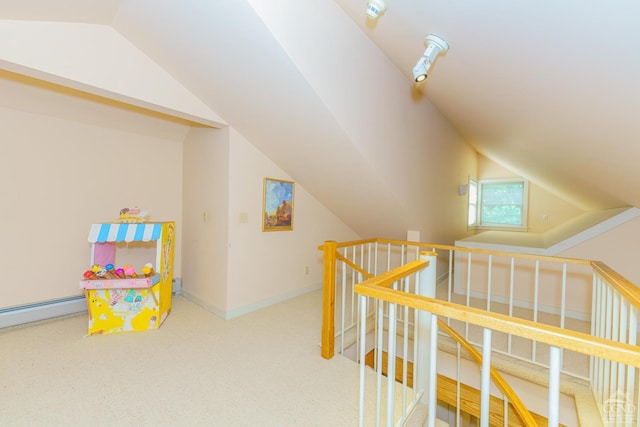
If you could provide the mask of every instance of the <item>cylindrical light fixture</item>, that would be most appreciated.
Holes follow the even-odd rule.
[[[425,38],[425,43],[427,47],[425,51],[413,69],[413,76],[416,83],[426,80],[428,71],[436,59],[439,54],[448,52],[449,47],[448,43],[438,36],[433,34],[428,34]]]
[[[369,0],[367,3],[367,12],[366,10],[367,17],[374,20],[378,18],[380,14],[386,10],[386,5],[383,0]]]

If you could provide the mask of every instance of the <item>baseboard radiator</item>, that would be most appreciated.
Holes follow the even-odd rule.
[[[54,300],[1,309],[0,310],[0,328],[4,328],[53,318],[87,311],[86,299],[83,295]],[[181,277],[172,279],[172,294],[179,295],[182,289]]]
[[[0,309],[0,328],[3,328],[63,316],[87,311],[87,306],[84,296],[79,296],[13,307],[4,309]]]

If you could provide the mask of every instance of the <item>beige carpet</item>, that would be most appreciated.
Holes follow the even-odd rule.
[[[29,325],[0,330],[0,426],[350,426],[357,425],[358,368],[353,362],[338,356],[329,361],[320,358],[321,294],[317,291],[233,320],[224,321],[182,297],[174,297],[172,312],[160,329],[155,331],[86,337],[86,314]]]

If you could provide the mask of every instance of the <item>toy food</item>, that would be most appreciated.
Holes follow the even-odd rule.
[[[115,279],[117,278],[116,272],[115,274],[115,269],[113,264],[107,264],[105,267],[106,273],[104,278]]]
[[[154,275],[155,273],[152,263],[146,263],[142,268],[142,272],[145,276],[146,277],[150,277]]]
[[[124,272],[127,277],[136,278],[138,277],[134,269],[131,265],[126,265],[123,267],[124,271]]]

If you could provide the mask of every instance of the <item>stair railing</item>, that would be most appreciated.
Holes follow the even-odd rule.
[[[395,389],[395,371],[396,347],[393,341],[396,334],[394,326],[396,310],[403,307],[413,309],[430,321],[426,325],[426,332],[422,327],[424,323],[418,320],[419,328],[416,335],[419,348],[421,339],[428,340],[428,351],[422,355],[418,349],[414,375],[418,379],[414,383],[415,392],[414,401],[424,402],[428,408],[428,425],[435,425],[435,390],[434,381],[429,381],[426,386],[419,381],[421,377],[433,379],[437,378],[436,366],[438,319],[445,318],[466,321],[483,329],[481,397],[481,426],[489,426],[489,395],[492,351],[492,333],[497,332],[508,333],[550,346],[550,360],[548,396],[549,407],[548,426],[559,426],[559,406],[560,350],[564,349],[595,356],[619,365],[636,369],[640,366],[640,350],[635,346],[564,329],[474,308],[446,302],[392,288],[394,283],[425,266],[415,261],[379,277],[375,277],[355,286],[355,291],[360,297],[361,309],[366,308],[368,297],[389,305],[388,358],[386,389],[377,384],[376,393],[386,390],[386,403],[383,409],[378,409],[378,414],[386,414],[386,426],[392,426],[405,421],[408,417],[404,412],[399,420],[394,416],[398,399]],[[360,424],[364,426],[367,389],[366,381],[367,375],[363,362],[361,368],[361,419]],[[367,333],[366,328],[361,326],[360,338],[364,341]],[[364,349],[359,354],[364,359]]]
[[[525,304],[534,325],[546,321],[552,326],[567,330],[576,321],[590,320],[592,335],[634,346],[637,332],[637,309],[640,305],[637,288],[601,263],[582,260],[536,256],[384,239],[369,239],[356,242],[337,243],[327,242],[319,248],[325,251],[325,274],[322,355],[327,358],[332,357],[337,340],[341,354],[354,343],[359,355],[363,347],[353,329],[361,329],[358,323],[378,338],[381,330],[401,325],[400,336],[411,338],[413,322],[407,305],[395,315],[395,309],[376,300],[369,304],[366,312],[358,314],[359,299],[355,291],[357,285],[365,279],[388,271],[417,259],[421,250],[428,249],[439,254],[436,261],[439,296],[447,302],[461,302],[468,309],[477,308],[479,300],[484,311],[493,311],[510,319],[516,317]],[[619,408],[632,409],[635,421],[635,408],[640,407],[636,365],[621,363],[613,359],[582,351],[577,351],[590,357],[588,373],[581,377],[591,382],[603,419],[615,420],[628,419],[630,415]],[[523,359],[551,370],[558,368],[560,374],[571,374],[562,365],[563,351],[574,351],[570,347],[552,346],[544,360],[537,360],[539,340],[532,339],[531,357]],[[460,330],[459,326],[463,324],[465,338],[471,338],[470,329],[481,329],[483,339],[474,343],[484,348],[487,333],[485,329],[463,318],[447,317],[446,322]],[[518,357],[512,350],[512,339],[523,340],[523,335],[515,335],[510,331],[496,330],[494,342],[500,341],[500,334],[507,337],[506,350],[497,345],[493,345],[493,352]],[[576,295],[585,295],[582,300],[591,300],[591,313],[573,313],[571,305],[567,305],[567,294],[572,296],[569,300],[575,304]],[[416,285],[409,276],[394,286],[407,291]],[[559,302],[550,301],[546,296],[551,288],[559,297]],[[533,297],[523,301],[522,283]],[[373,313],[381,313],[381,320],[373,321]],[[335,311],[336,294],[339,301],[339,311]],[[586,287],[585,282],[592,289],[594,298]],[[550,311],[555,320],[547,321]],[[336,318],[340,326],[335,334]],[[393,320],[389,315],[390,310],[394,311]]]
[[[503,395],[504,405],[502,412],[503,415],[504,425],[509,425],[509,404],[512,406],[516,415],[525,426],[537,426],[537,423],[532,415],[520,398],[496,368],[489,365],[489,373],[492,381]],[[438,322],[438,327],[454,340],[458,346],[465,350],[478,365],[483,365],[483,357],[481,353],[445,322],[439,319]],[[456,407],[457,419],[456,425],[460,425],[460,411],[461,403],[458,397],[455,407]],[[459,368],[456,373],[456,385],[458,388],[457,396],[461,395],[458,387],[462,384],[460,376],[461,376]],[[489,411],[489,407],[480,409],[482,410]],[[489,397],[485,398],[489,401]]]

